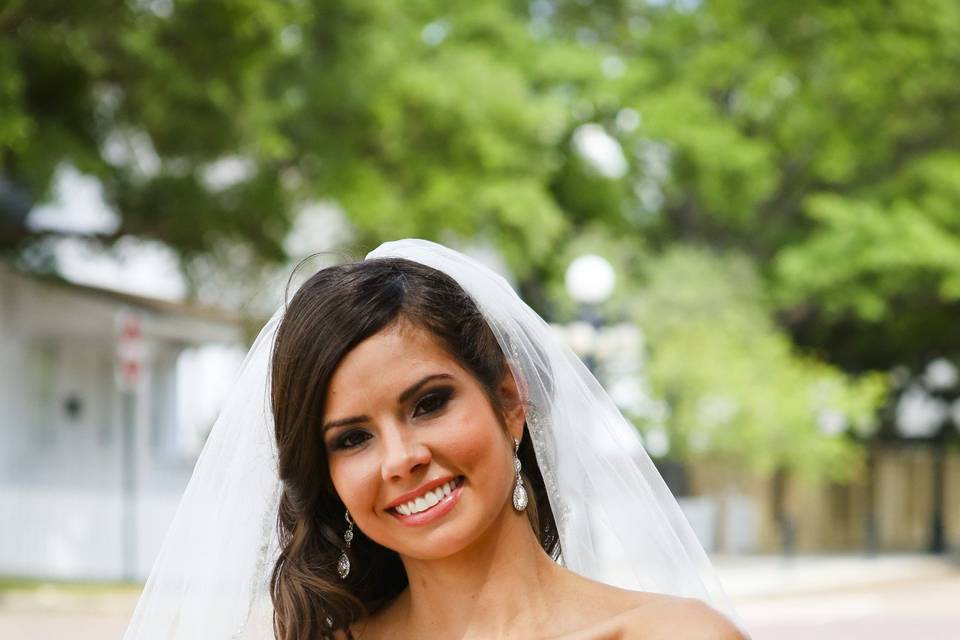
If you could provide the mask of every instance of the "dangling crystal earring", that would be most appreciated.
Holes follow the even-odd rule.
[[[345,547],[342,551],[337,564],[337,571],[341,579],[345,579],[349,574],[351,568],[349,558],[347,554],[352,542],[354,534],[354,524],[350,516],[349,511],[345,511],[345,519],[348,524],[348,528],[344,533],[343,538]]]
[[[521,512],[525,510],[528,504],[528,497],[521,475],[521,463],[518,456],[519,443],[518,439],[514,439],[515,446],[514,461],[514,466],[516,473],[515,487],[513,493],[513,506],[516,511]]]

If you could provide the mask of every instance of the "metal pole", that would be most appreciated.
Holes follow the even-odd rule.
[[[121,505],[122,559],[122,573],[125,580],[132,581],[136,579],[137,541],[137,520],[136,507],[137,479],[136,474],[137,468],[135,430],[136,407],[135,392],[127,390],[122,392],[123,415],[122,436],[122,475],[121,479],[122,493]]]
[[[781,554],[787,558],[793,555],[795,544],[795,524],[790,510],[787,506],[787,496],[789,476],[789,471],[785,465],[779,465],[775,470],[773,475],[772,490],[774,517],[779,526],[781,538]]]
[[[878,452],[876,442],[868,442],[866,456],[866,474],[864,526],[865,542],[865,550],[867,555],[872,557],[877,554],[879,543],[876,508],[876,472]]]
[[[597,306],[589,303],[581,303],[579,306],[579,312],[580,320],[589,324],[594,328],[596,337],[599,341],[600,334],[603,329],[603,319]],[[584,354],[583,361],[592,374],[599,379],[598,362],[596,356],[595,345],[588,353]]]
[[[943,426],[938,436],[932,442],[932,491],[931,506],[930,539],[929,549],[930,553],[941,554],[946,551],[944,528],[945,469],[945,462],[947,443],[946,439],[947,427]]]

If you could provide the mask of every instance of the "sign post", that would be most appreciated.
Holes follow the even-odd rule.
[[[130,311],[122,311],[117,318],[117,328],[115,376],[117,386],[121,394],[122,406],[121,447],[121,491],[122,570],[124,578],[131,581],[136,580],[137,546],[137,455],[136,432],[136,391],[141,380],[144,361],[143,325],[141,315]]]

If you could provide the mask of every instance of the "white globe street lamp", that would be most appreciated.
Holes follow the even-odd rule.
[[[565,286],[568,293],[575,302],[582,304],[600,304],[610,296],[614,287],[616,278],[615,271],[608,261],[599,255],[589,254],[576,258],[568,267],[565,273]]]
[[[945,390],[954,387],[957,383],[960,376],[957,367],[951,362],[944,358],[938,358],[929,363],[923,375],[925,385],[932,390]]]
[[[923,439],[930,438],[936,435],[942,424],[949,414],[949,406],[944,401],[930,395],[922,388],[916,385],[908,388],[901,396],[896,407],[896,427],[901,436],[912,439]]]

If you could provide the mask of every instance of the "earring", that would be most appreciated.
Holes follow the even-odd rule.
[[[514,466],[516,473],[515,487],[513,493],[513,506],[516,511],[521,512],[525,510],[528,504],[528,497],[521,475],[521,463],[518,456],[519,443],[518,439],[514,439],[515,446],[514,459]]]
[[[337,564],[337,571],[341,579],[345,579],[349,574],[351,568],[349,558],[347,554],[352,542],[354,534],[354,524],[350,516],[349,511],[345,511],[345,519],[348,524],[348,528],[344,533],[343,538],[345,547],[342,551]]]

